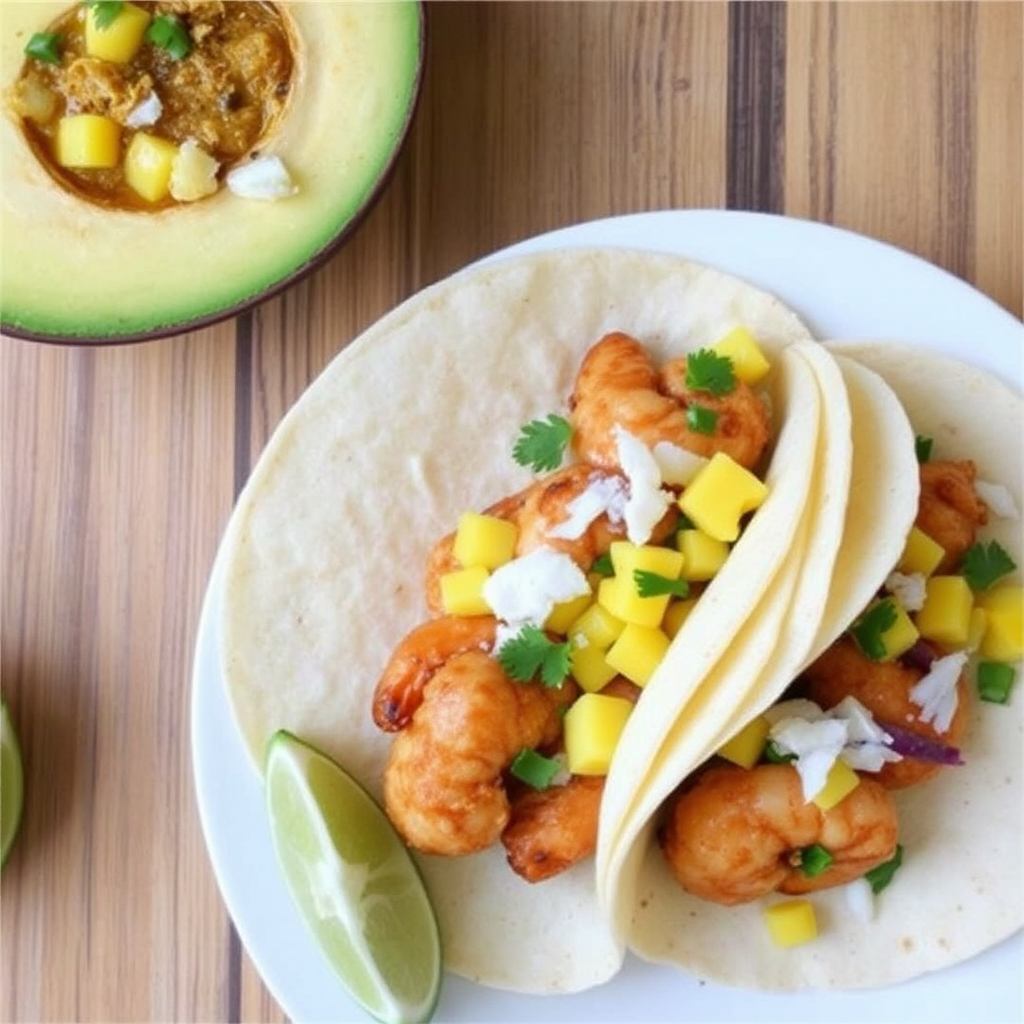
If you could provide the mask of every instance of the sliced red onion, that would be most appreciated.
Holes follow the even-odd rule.
[[[924,736],[894,725],[887,721],[879,721],[878,723],[892,739],[892,749],[905,757],[951,766],[959,766],[965,763],[958,748],[939,740]]]
[[[923,639],[918,639],[910,648],[901,655],[899,659],[901,663],[910,668],[914,668],[926,673],[931,669],[933,661],[938,657],[938,653],[932,644]]]

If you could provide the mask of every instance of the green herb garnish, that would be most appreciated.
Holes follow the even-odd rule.
[[[799,858],[799,867],[804,877],[813,878],[819,876],[833,863],[834,857],[829,851],[819,844],[814,844],[798,850]]]
[[[992,661],[978,663],[976,680],[980,698],[987,702],[1002,704],[1007,704],[1016,678],[1016,667],[1008,663]]]
[[[685,383],[688,389],[707,392],[716,396],[721,396],[732,392],[737,384],[732,361],[729,357],[721,355],[710,349],[702,348],[688,355]]]
[[[918,463],[927,463],[931,457],[933,442],[933,438],[923,435],[915,435],[915,452]]]
[[[32,35],[24,49],[24,53],[29,57],[44,63],[60,64],[60,50],[62,39],[60,33],[52,32],[37,32]]]
[[[863,877],[868,881],[874,894],[878,894],[889,885],[898,869],[902,865],[903,849],[901,845],[897,844],[893,857],[888,861],[865,873]]]
[[[898,615],[895,603],[890,599],[884,599],[866,610],[850,627],[850,633],[864,654],[869,658],[876,661],[882,660],[887,652],[882,635],[896,623]]]
[[[716,429],[719,413],[715,411],[692,403],[686,410],[686,422],[688,427],[695,432],[707,435],[712,435]]]
[[[1016,565],[1012,558],[998,542],[994,540],[986,544],[980,541],[966,551],[963,557],[961,571],[972,590],[986,590],[995,582],[1015,569]]]
[[[633,578],[640,597],[653,597],[667,595],[683,598],[687,597],[689,593],[689,586],[688,581],[681,579],[673,579],[651,571],[638,569],[633,571]]]
[[[558,688],[569,674],[571,645],[568,641],[560,643],[550,640],[541,628],[535,625],[526,625],[511,639],[500,647],[497,658],[502,668],[512,679],[522,682],[532,681],[539,673],[542,683],[549,688]]]
[[[561,416],[550,414],[546,420],[540,419],[532,421],[523,426],[513,449],[513,457],[518,464],[531,467],[537,472],[556,469],[560,464],[572,434],[572,425]]]
[[[145,34],[145,39],[168,52],[173,59],[178,60],[184,59],[191,51],[191,40],[185,24],[177,17],[173,15],[159,15],[151,22]]]
[[[611,557],[610,552],[605,552],[594,561],[589,570],[603,576],[614,576],[614,568]]]
[[[555,777],[562,768],[561,764],[555,759],[547,757],[530,748],[525,748],[517,754],[510,767],[510,773],[514,776],[537,790],[543,790],[549,787]]]
[[[107,28],[114,22],[121,12],[124,5],[124,0],[87,0],[86,6],[93,11],[95,27],[102,30]]]
[[[763,753],[764,760],[773,764],[786,764],[794,762],[797,758],[796,753],[784,753],[774,740],[768,740],[765,746]]]

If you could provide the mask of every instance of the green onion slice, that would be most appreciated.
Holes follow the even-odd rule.
[[[896,872],[902,864],[903,854],[903,849],[901,845],[897,844],[893,857],[888,861],[865,873],[864,877],[870,885],[873,893],[877,895],[890,884]]]
[[[60,64],[60,51],[62,40],[60,33],[52,32],[37,32],[32,35],[24,49],[24,53],[29,57],[44,63]]]
[[[548,788],[562,767],[559,761],[545,756],[530,748],[524,748],[517,754],[510,767],[511,774],[539,791]]]
[[[146,40],[163,49],[175,60],[185,59],[191,51],[191,41],[187,28],[179,18],[173,15],[160,15],[155,18],[149,26],[145,35]]]
[[[1016,667],[1005,662],[987,661],[978,664],[976,681],[980,698],[987,702],[1002,704],[1007,704],[1016,678]]]
[[[828,850],[819,844],[814,844],[799,850],[799,866],[802,873],[805,877],[812,878],[819,876],[833,863],[834,857]]]

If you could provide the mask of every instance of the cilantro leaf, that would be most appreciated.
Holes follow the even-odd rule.
[[[691,403],[687,408],[685,416],[687,425],[693,432],[709,435],[714,433],[719,416],[717,411]]]
[[[825,871],[834,861],[833,855],[824,847],[819,844],[813,844],[799,850],[799,867],[803,875],[808,878],[816,877]]]
[[[785,753],[774,740],[769,739],[766,743],[763,754],[764,760],[773,764],[785,764],[793,762],[797,759],[797,755],[793,753]]]
[[[729,357],[721,355],[710,349],[703,348],[687,355],[686,385],[689,390],[704,391],[716,396],[721,396],[732,392],[737,384],[732,361]]]
[[[60,64],[60,50],[62,38],[59,32],[37,32],[32,35],[25,47],[24,52],[27,56],[44,63]]]
[[[542,683],[549,688],[558,688],[569,674],[571,645],[568,641],[559,643],[550,640],[541,628],[535,625],[526,625],[511,639],[501,646],[497,656],[501,667],[512,679],[522,682],[532,681],[539,672]]]
[[[933,443],[933,438],[923,435],[915,435],[915,453],[918,463],[927,463],[931,458]]]
[[[850,627],[850,632],[857,644],[865,655],[872,660],[879,661],[885,657],[886,651],[883,634],[897,622],[898,614],[894,602],[890,599],[885,599],[869,607]]]
[[[524,748],[517,755],[510,766],[510,773],[514,776],[537,790],[542,790],[548,788],[563,766],[557,759],[547,757],[530,748]]]
[[[522,427],[513,450],[513,457],[518,464],[531,467],[537,472],[556,469],[560,464],[572,434],[572,425],[561,416],[550,414],[546,420],[540,419],[531,421]]]
[[[688,580],[680,579],[673,579],[651,571],[636,569],[632,574],[640,597],[650,597],[668,595],[684,598],[688,596],[689,590]]]
[[[87,0],[86,6],[92,9],[96,27],[101,30],[107,28],[114,22],[121,12],[124,5],[124,0]]]
[[[987,590],[994,582],[1016,569],[1016,564],[1008,553],[997,541],[993,540],[986,545],[982,541],[975,544],[964,553],[961,571],[972,590]]]
[[[614,576],[614,569],[611,558],[610,552],[605,552],[594,561],[589,570],[603,576]]]
[[[889,885],[896,872],[902,863],[903,853],[903,845],[897,844],[893,857],[888,861],[865,873],[864,877],[870,884],[872,891],[876,895]]]
[[[191,41],[187,28],[181,20],[174,15],[158,15],[151,23],[147,29],[145,35],[146,40],[163,49],[175,60],[185,59],[191,51]]]

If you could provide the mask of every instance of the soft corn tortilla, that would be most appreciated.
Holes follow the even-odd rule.
[[[471,269],[414,297],[352,343],[308,390],[277,429],[242,495],[228,529],[222,630],[224,676],[241,735],[256,765],[261,767],[266,740],[284,727],[331,754],[378,795],[391,738],[375,729],[370,713],[372,688],[397,641],[426,617],[422,572],[429,545],[453,528],[461,511],[482,508],[532,479],[511,457],[511,446],[525,421],[564,410],[580,360],[588,347],[611,329],[639,337],[659,360],[713,343],[737,323],[748,326],[780,369],[772,407],[784,430],[803,402],[786,394],[783,350],[810,337],[799,318],[775,299],[738,279],[676,257],[616,249],[575,249],[514,259]],[[598,913],[592,861],[533,887],[512,874],[501,847],[468,858],[419,858],[442,926],[447,968],[493,987],[536,993],[579,990],[610,978],[622,964],[622,947]],[[780,568],[799,513],[800,478],[810,479],[816,434],[790,429],[768,469],[776,480],[795,478],[796,504],[771,498],[756,516],[773,524],[760,547],[732,554],[751,562],[734,601],[719,587],[712,623],[686,654],[698,659],[725,645],[747,608]]]
[[[857,988],[891,984],[959,962],[1013,934],[1024,922],[1020,864],[1022,860],[1021,700],[1019,691],[1008,708],[972,701],[972,719],[964,746],[966,766],[948,769],[923,786],[896,792],[905,862],[890,887],[877,897],[875,920],[865,924],[849,908],[841,888],[813,895],[821,931],[816,941],[795,949],[780,949],[769,940],[762,916],[763,902],[727,909],[689,896],[673,881],[653,836],[656,818],[652,810],[632,845],[620,854],[620,876],[612,881],[618,923],[633,949],[644,958],[675,965],[704,979],[758,989]],[[914,432],[935,437],[935,458],[973,458],[981,478],[1007,486],[1020,510],[1022,501],[1020,441],[1024,427],[1021,396],[993,377],[948,358],[893,344],[845,343],[828,346],[839,359],[854,408],[854,459],[898,459],[898,444],[907,445],[899,410],[887,410],[876,373],[898,394]],[[857,466],[835,583],[855,582],[838,600],[835,586],[808,660],[827,645],[861,609],[900,552],[902,532],[878,519],[915,494],[877,494],[857,483]],[[688,718],[661,776],[643,790],[647,810],[670,793],[677,781],[745,723],[777,699],[799,666],[785,646],[774,670],[762,676],[731,716],[710,712]],[[1021,565],[1021,521],[992,517],[981,537],[998,539]],[[899,474],[879,468],[897,489],[907,470],[916,484],[916,465],[906,465]],[[859,558],[872,559],[870,570]]]

